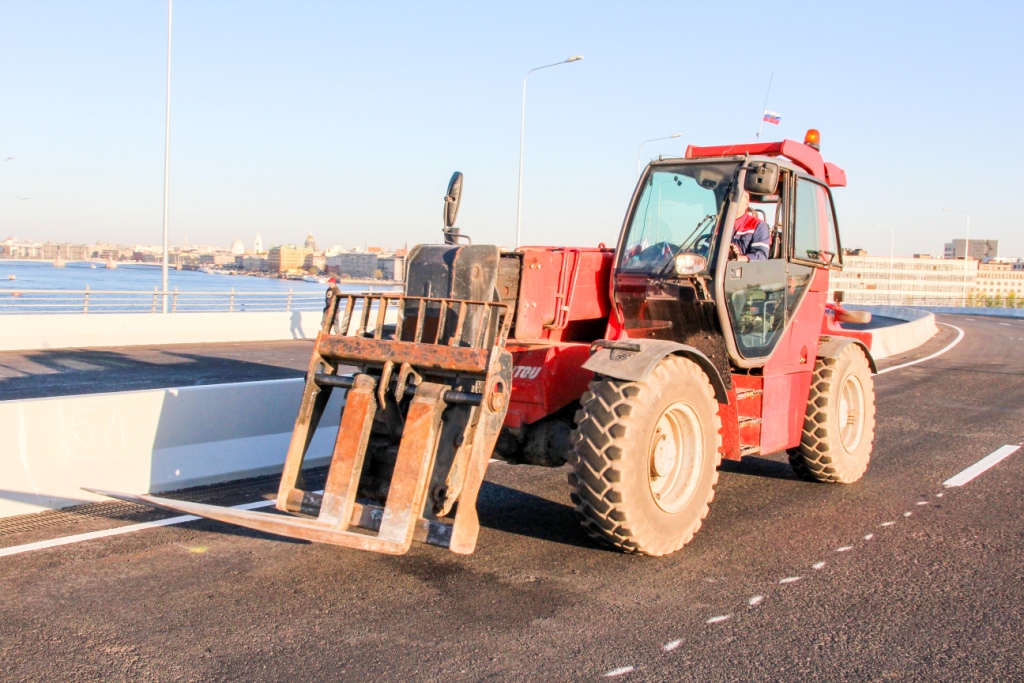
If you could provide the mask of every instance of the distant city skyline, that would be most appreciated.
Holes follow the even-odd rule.
[[[228,245],[235,237],[261,232],[267,245],[293,242],[300,230],[312,230],[322,244],[361,244],[368,240],[415,244],[439,240],[444,189],[454,169],[467,174],[458,225],[477,242],[513,246],[523,77],[528,70],[582,53],[586,60],[530,76],[525,121],[522,227],[524,243],[587,245],[615,241],[634,186],[638,144],[667,137],[642,147],[641,163],[660,154],[681,155],[688,145],[753,140],[768,94],[767,108],[782,115],[780,126],[765,125],[761,139],[801,139],[807,127],[821,130],[823,155],[846,170],[851,185],[835,192],[843,241],[875,254],[927,252],[940,255],[946,241],[970,233],[999,241],[1007,254],[1024,254],[1024,231],[1014,194],[992,188],[1021,186],[1024,170],[999,144],[1015,138],[1024,92],[1017,86],[1024,48],[1019,36],[1024,7],[1007,1],[978,5],[930,3],[774,4],[769,12],[751,4],[529,2],[498,6],[463,3],[352,4],[175,0],[171,119],[170,239]],[[75,242],[100,233],[111,242],[153,244],[161,242],[166,1],[0,2],[5,107],[0,112],[0,236]],[[741,40],[724,40],[721,27],[733,17],[757,19]],[[773,49],[753,59],[760,42]],[[799,36],[799,47],[779,36]]]

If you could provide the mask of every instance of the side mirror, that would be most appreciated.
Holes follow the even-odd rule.
[[[770,195],[775,194],[777,188],[779,176],[779,165],[766,162],[757,162],[747,168],[744,187],[747,192],[757,195]]]
[[[444,202],[444,227],[447,229],[454,227],[460,203],[463,175],[461,172],[456,171],[452,176],[448,185],[447,193]]]

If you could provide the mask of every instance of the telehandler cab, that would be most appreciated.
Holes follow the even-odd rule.
[[[841,322],[864,322],[868,316],[827,302],[829,272],[842,267],[842,253],[830,189],[847,183],[843,170],[821,159],[814,130],[805,141],[688,148],[684,158],[658,159],[647,167],[634,192],[616,248],[522,247],[512,251],[472,243],[454,227],[463,176],[454,174],[445,203],[445,245],[417,245],[409,255],[404,293],[351,295],[330,287],[275,505],[284,515],[237,510],[146,495],[97,493],[290,537],[394,554],[407,552],[413,539],[471,554],[478,538],[477,495],[492,455],[513,463],[570,467],[570,498],[587,533],[626,552],[661,555],[680,549],[700,527],[713,497],[720,460],[787,450],[794,472],[811,481],[852,483],[865,474],[875,430],[870,332],[842,328]],[[323,493],[305,490],[300,467],[331,393],[337,388],[348,391]],[[733,230],[743,192],[770,227],[769,259],[745,262],[729,259]]]

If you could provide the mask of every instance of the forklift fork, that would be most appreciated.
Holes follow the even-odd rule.
[[[476,499],[508,407],[512,368],[511,354],[504,349],[512,318],[505,303],[395,295],[346,295],[332,285],[306,379],[304,392],[281,478],[276,508],[287,515],[249,511],[146,495],[93,491],[107,496],[298,539],[391,554],[404,554],[415,539],[463,554],[473,553],[479,532]],[[333,388],[348,389],[323,493],[306,491],[300,470]],[[383,506],[358,498],[371,439],[384,437],[374,422],[385,422],[389,431],[399,430],[396,455]],[[392,311],[398,312],[393,333],[384,322]],[[339,369],[354,365],[360,370],[352,375],[339,374]],[[438,463],[439,446],[446,452],[445,462]],[[455,504],[454,520],[445,520]],[[450,414],[453,426],[444,429]]]

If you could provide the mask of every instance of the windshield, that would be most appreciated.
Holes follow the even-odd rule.
[[[712,164],[688,164],[671,169],[654,171],[648,178],[642,194],[638,200],[621,253],[619,268],[624,271],[659,273],[676,253],[691,252],[707,257],[711,250],[721,208],[738,163],[716,163]]]

